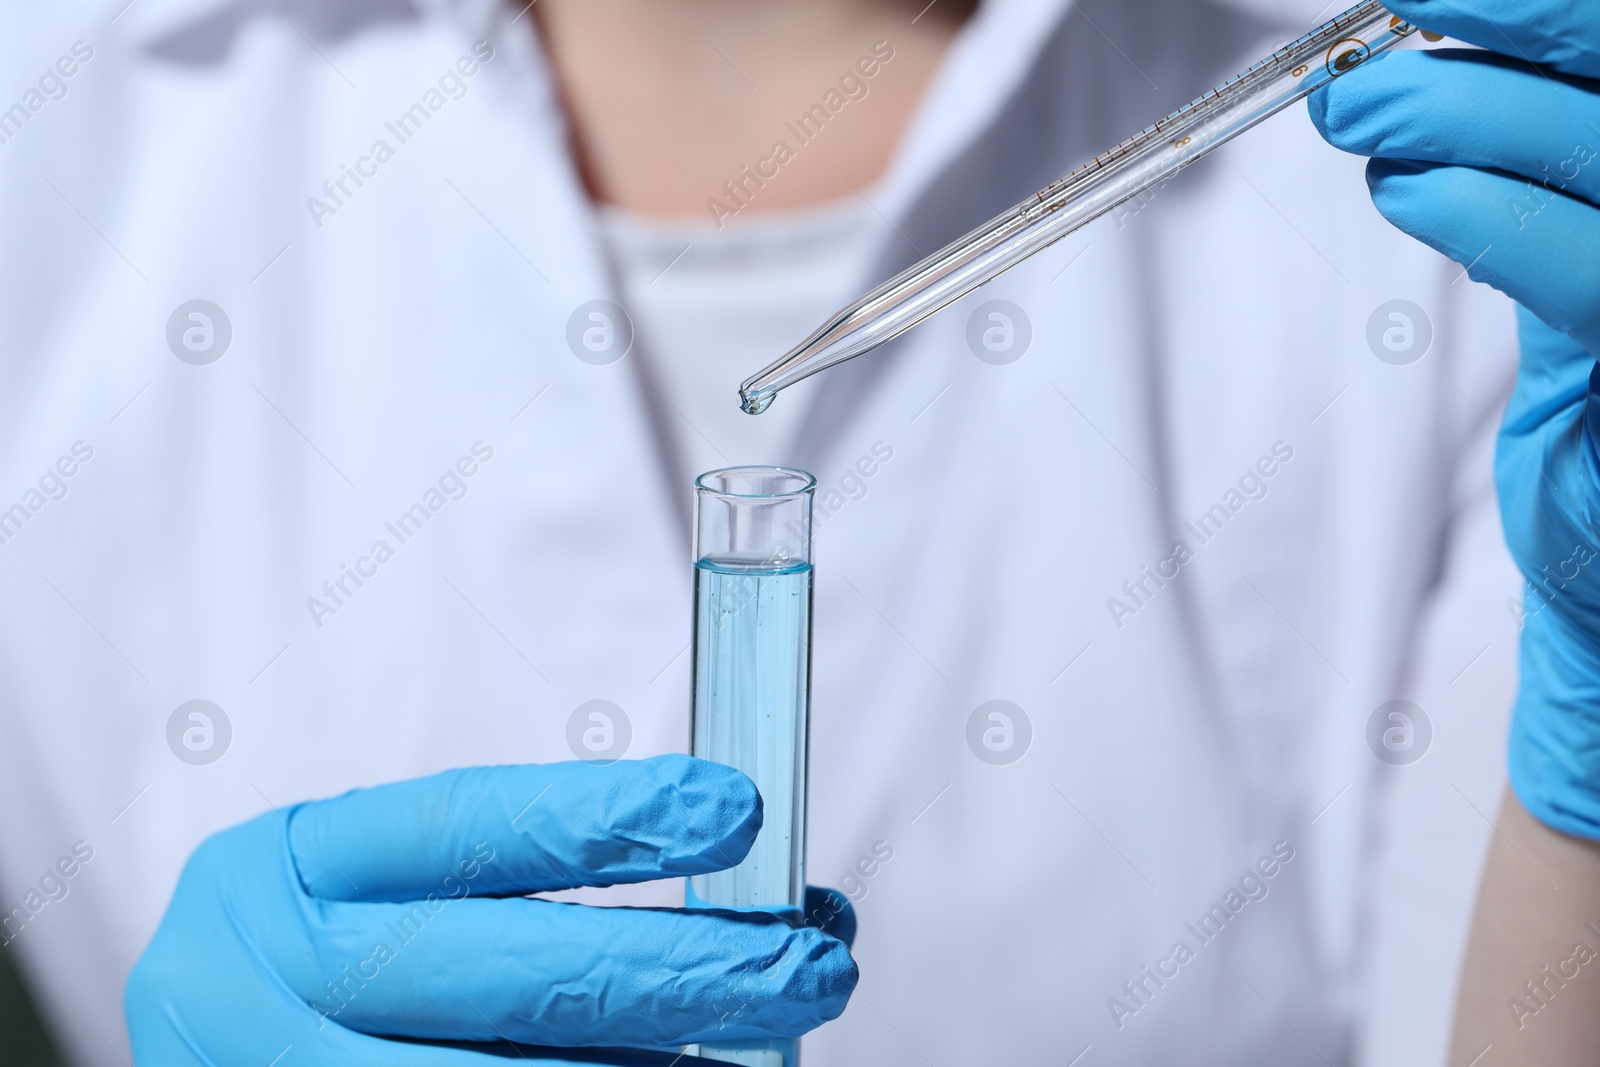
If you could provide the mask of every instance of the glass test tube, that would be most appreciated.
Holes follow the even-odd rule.
[[[686,895],[689,906],[758,909],[782,913],[798,921],[804,907],[806,790],[812,590],[811,529],[814,477],[802,471],[772,467],[742,467],[710,472],[697,479],[695,618],[691,754],[740,769],[754,781],[763,801],[764,823],[747,857],[734,868],[689,878]],[[699,1056],[752,1067],[796,1067],[798,1042],[782,1040],[699,1046]],[[739,990],[729,989],[730,1015],[736,1018]]]

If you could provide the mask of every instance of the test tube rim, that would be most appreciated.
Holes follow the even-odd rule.
[[[776,465],[737,465],[705,472],[696,478],[695,485],[697,491],[720,497],[744,500],[779,500],[799,496],[813,491],[818,483],[815,476],[804,470]],[[731,476],[745,473],[776,474],[796,479],[797,487],[779,492],[753,493],[740,493],[706,483],[708,479],[723,476]]]

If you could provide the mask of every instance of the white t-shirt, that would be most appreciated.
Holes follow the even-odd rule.
[[[828,315],[859,294],[880,221],[867,200],[854,196],[811,208],[775,213],[722,226],[691,219],[658,220],[608,206],[598,212],[600,232],[624,305],[635,320],[636,349],[645,366],[651,402],[660,406],[681,463],[692,468],[681,485],[702,471],[724,466],[782,462],[808,408],[808,383],[791,389],[758,418],[739,409],[736,392],[739,384],[804,340]]]

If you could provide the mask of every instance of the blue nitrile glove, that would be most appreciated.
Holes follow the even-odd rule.
[[[1600,422],[1600,230],[1600,84],[1586,79],[1600,77],[1600,5],[1589,0],[1395,0],[1387,6],[1416,25],[1489,49],[1389,53],[1339,79],[1311,98],[1311,116],[1324,136],[1339,148],[1371,156],[1368,181],[1377,207],[1395,225],[1464,265],[1472,278],[1492,284],[1518,301],[1522,360],[1497,452],[1496,477],[1507,542],[1530,587],[1526,595],[1520,683],[1510,742],[1511,783],[1525,807],[1548,825],[1574,835],[1600,839],[1600,526],[1600,469],[1594,445]]]
[[[636,908],[600,908],[521,897],[531,892],[635,882],[723,869],[744,858],[761,824],[761,802],[749,778],[730,768],[680,755],[635,762],[475,768],[364,790],[259,817],[208,839],[192,855],[157,933],[128,980],[125,1012],[140,1067],[206,1064],[215,1067],[484,1067],[507,1062],[668,1063],[670,1054],[564,1053],[548,1046],[668,1048],[688,1042],[799,1035],[842,1013],[858,974],[844,942],[766,914]],[[854,921],[840,899],[807,912]]]

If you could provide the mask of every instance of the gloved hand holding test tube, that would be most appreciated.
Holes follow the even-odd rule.
[[[460,769],[275,810],[209,838],[189,860],[166,915],[128,983],[125,1002],[135,1058],[142,1064],[262,1067],[292,1047],[295,1063],[314,1066],[487,1067],[512,1061],[549,1067],[570,1062],[687,1067],[695,1061],[676,1052],[683,1044],[717,1037],[751,1039],[802,1034],[842,1012],[858,976],[845,944],[825,932],[765,916],[650,908],[594,907],[524,896],[585,885],[619,885],[719,870],[743,857],[763,824],[763,802],[745,774],[680,754],[638,761],[573,762]],[[833,914],[818,893],[812,913]]]
[[[804,870],[806,755],[810,653],[812,476],[792,469],[752,467],[712,472],[698,479],[692,753],[639,762],[476,768],[381,787],[273,813],[214,837],[191,860],[169,913],[127,989],[134,1048],[144,1057],[174,1063],[263,1064],[288,1043],[309,1063],[471,1064],[499,1060],[492,1051],[409,1043],[421,1039],[555,1046],[667,1046],[690,1039],[681,1056],[760,1067],[796,1067],[799,1034],[840,1013],[857,978],[847,950],[855,918],[842,895],[807,889]],[[701,911],[590,908],[521,898],[519,894],[583,885],[609,885],[687,874],[689,908],[770,912],[754,919]],[[191,958],[204,958],[216,981],[168,981],[167,974]],[[583,1062],[662,1064],[668,1059],[613,1049]],[[558,1050],[523,1048],[526,1063],[567,1063]],[[387,971],[404,981],[376,982]]]

